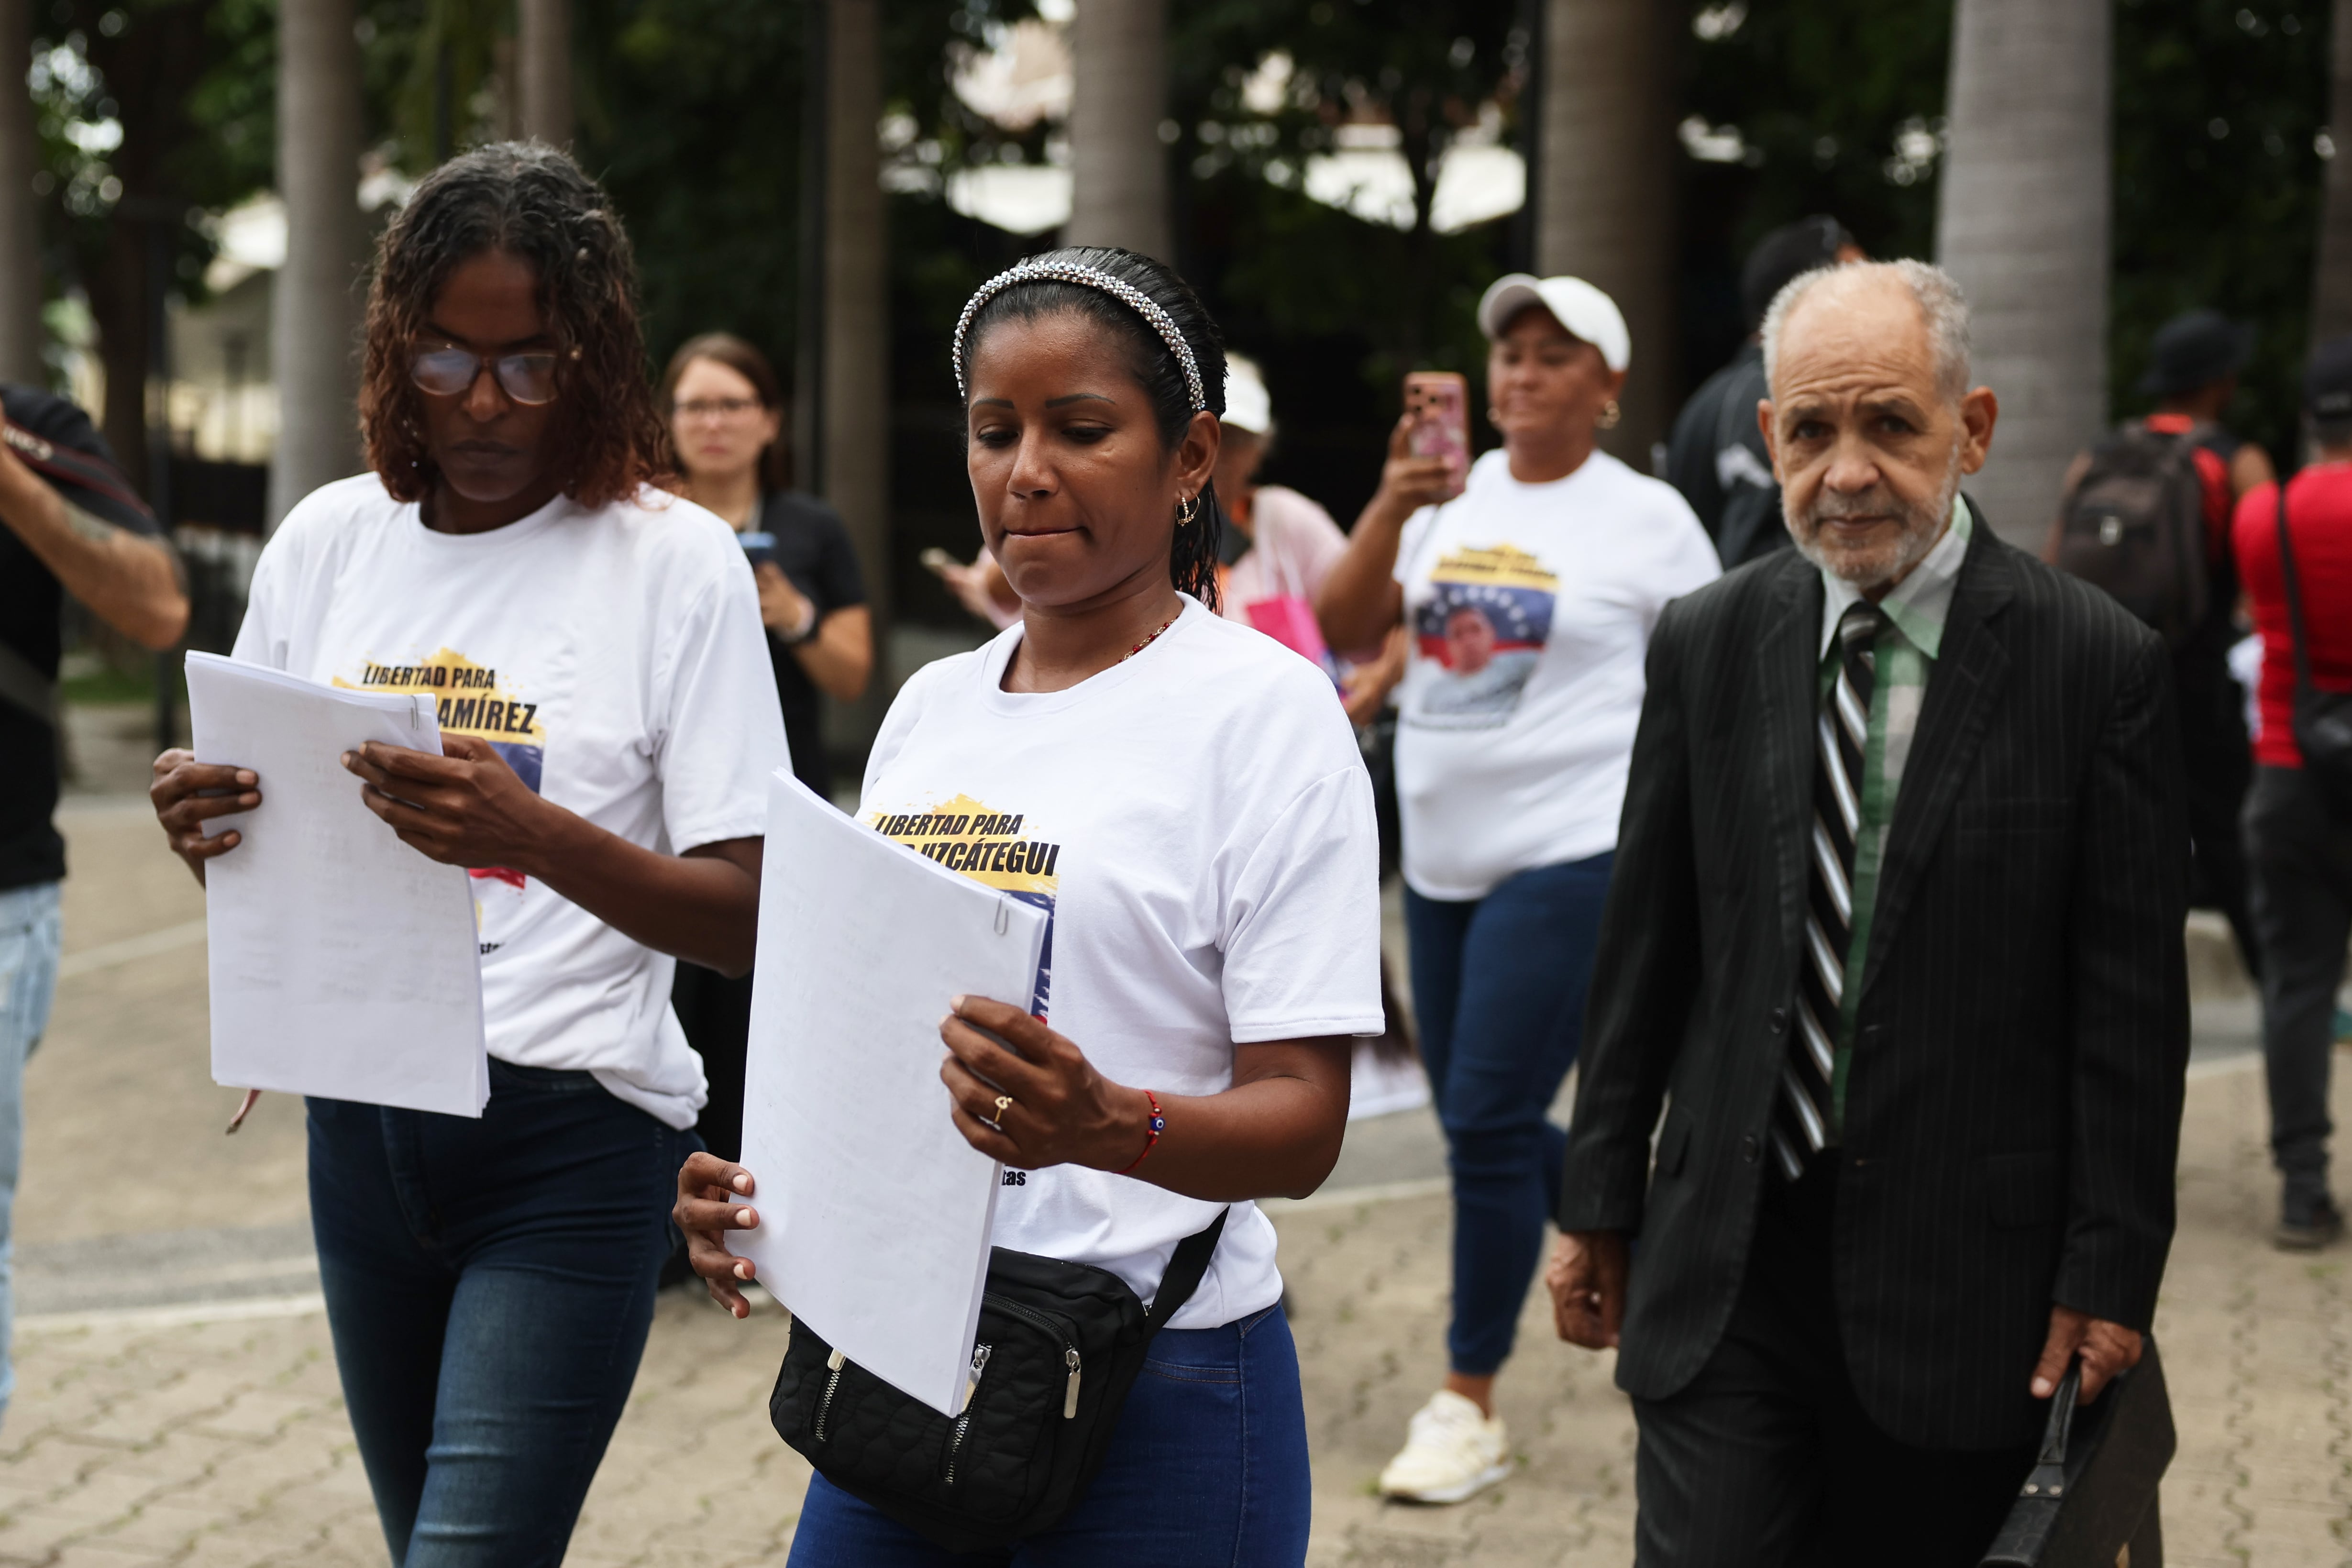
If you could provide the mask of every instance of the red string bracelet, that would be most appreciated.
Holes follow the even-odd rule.
[[[1146,1143],[1142,1151],[1129,1165],[1114,1173],[1124,1175],[1131,1173],[1142,1164],[1155,1146],[1165,1126],[1165,1119],[1155,1094],[1147,1089],[1143,1090],[1150,1106]]]

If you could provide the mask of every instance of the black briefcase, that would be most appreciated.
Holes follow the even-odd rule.
[[[1982,1563],[1982,1568],[2161,1568],[2162,1553],[2157,1489],[2178,1444],[2158,1346],[2150,1335],[2138,1366],[2111,1382],[2096,1403],[2077,1408],[2080,1364],[2071,1367],[2055,1395],[2039,1458]]]

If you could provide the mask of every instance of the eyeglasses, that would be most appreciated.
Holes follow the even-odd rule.
[[[762,408],[763,405],[757,399],[731,398],[698,399],[674,404],[674,416],[680,419],[717,419],[739,417]]]
[[[423,391],[438,396],[457,396],[468,392],[487,367],[507,396],[520,405],[541,405],[556,397],[556,370],[560,356],[552,351],[532,351],[488,358],[450,344],[418,348],[411,362],[411,380]]]

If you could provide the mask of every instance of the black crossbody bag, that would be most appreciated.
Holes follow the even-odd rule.
[[[797,1319],[769,1405],[778,1435],[827,1479],[950,1552],[996,1549],[1051,1529],[1079,1501],[1103,1463],[1124,1402],[1157,1332],[1194,1295],[1228,1217],[1222,1210],[1209,1226],[1178,1244],[1150,1310],[1121,1279],[1103,1268],[998,1247],[992,1252],[971,1364],[971,1390],[961,1415],[950,1419],[848,1361]]]
[[[2314,682],[2308,649],[2306,626],[2288,523],[2284,479],[2278,481],[2277,531],[2284,594],[2289,612],[2295,675],[2292,728],[2306,776],[2314,783],[2328,814],[2341,821],[2352,821],[2352,693],[2324,691]]]

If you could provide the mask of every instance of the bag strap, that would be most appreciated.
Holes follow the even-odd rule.
[[[1147,1320],[1147,1333],[1155,1334],[1189,1301],[1202,1281],[1231,1210],[1223,1208],[1211,1225],[1179,1243],[1165,1271]]]
[[[2277,480],[2276,524],[2284,592],[2290,618],[2292,650],[2294,663],[2298,700],[2315,689],[2306,644],[2306,631],[2288,521],[2285,479]]]

